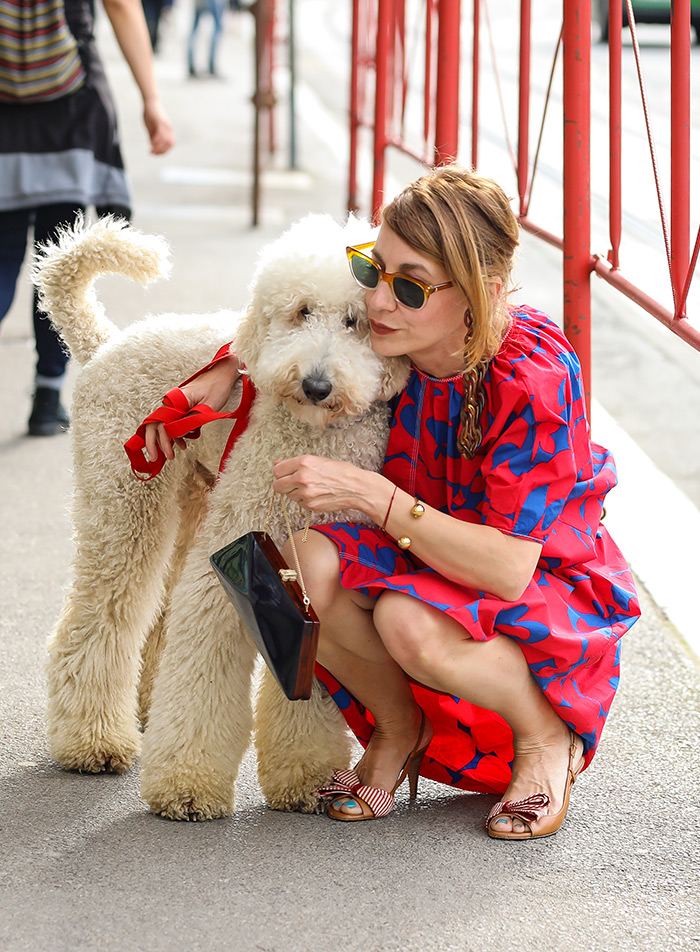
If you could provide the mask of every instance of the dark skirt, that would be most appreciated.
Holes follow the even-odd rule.
[[[120,148],[115,110],[105,74],[96,49],[88,5],[82,0],[67,0],[66,13],[71,31],[76,37],[86,76],[86,84],[74,93],[56,100],[26,104],[0,103],[0,210],[11,210],[60,203],[72,203],[78,206],[118,206],[123,209],[130,209],[130,197]]]

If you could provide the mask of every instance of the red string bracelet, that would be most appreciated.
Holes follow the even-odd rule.
[[[398,487],[396,485],[393,491],[389,505],[383,522],[380,531],[385,533],[385,530],[396,493]]]

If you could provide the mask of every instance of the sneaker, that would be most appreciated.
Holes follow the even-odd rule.
[[[37,387],[34,396],[33,407],[28,423],[28,431],[31,436],[49,436],[64,432],[68,429],[70,421],[68,416],[60,401],[60,392],[56,389],[44,387]]]

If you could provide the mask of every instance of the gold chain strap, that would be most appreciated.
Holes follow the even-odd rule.
[[[283,582],[298,580],[302,592],[304,608],[308,611],[310,604],[310,600],[307,594],[299,561],[286,502],[286,497],[282,494],[281,499],[286,526],[295,564],[296,570],[280,570],[280,576]],[[273,490],[267,512],[264,531],[269,535],[269,524],[274,503],[275,494]],[[311,511],[307,510],[302,543],[307,541],[311,517]]]

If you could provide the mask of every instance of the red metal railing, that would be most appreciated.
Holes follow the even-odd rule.
[[[676,0],[671,6],[671,39],[670,62],[671,177],[670,230],[667,220],[650,120],[633,8],[630,0],[626,0],[627,16],[631,33],[657,193],[660,220],[669,270],[670,284],[674,306],[673,310],[668,309],[623,276],[620,266],[621,226],[621,52],[622,0],[610,0],[609,8],[610,88],[610,237],[611,247],[607,261],[594,255],[593,267],[598,275],[638,304],[694,347],[700,350],[700,330],[689,322],[686,311],[686,302],[700,247],[700,228],[691,255],[689,243],[690,229],[690,0]]]
[[[621,90],[622,0],[610,0],[609,136],[610,148],[609,254],[606,258],[591,253],[590,108],[591,84],[591,0],[562,1],[563,23],[551,70],[538,142],[532,161],[530,145],[532,0],[520,0],[517,150],[512,147],[507,127],[505,135],[518,187],[519,217],[522,227],[563,252],[563,310],[565,330],[581,358],[587,396],[590,392],[590,276],[593,272],[642,307],[694,347],[700,350],[700,330],[687,320],[686,301],[700,246],[700,229],[691,255],[689,246],[690,0],[674,0],[672,6],[670,103],[671,127],[671,224],[668,230],[647,106],[631,0],[626,1],[652,158],[674,307],[669,310],[622,274],[619,261],[622,237]],[[440,164],[458,154],[460,0],[424,0],[423,147],[411,146],[403,132],[407,99],[406,38],[406,0],[353,0],[353,35],[349,207],[357,209],[358,134],[363,126],[372,130],[374,163],[371,206],[374,215],[381,205],[385,178],[385,159],[388,148],[395,148],[429,165]],[[561,237],[531,218],[533,186],[559,47],[563,48],[563,162],[562,166],[563,224]],[[472,0],[472,32],[471,163],[477,168],[480,137],[479,113],[482,23],[491,34],[487,0]],[[374,113],[370,119],[368,99],[374,79]],[[495,52],[491,41],[495,77],[502,103]]]
[[[371,129],[373,136],[373,166],[372,211],[375,216],[381,206],[384,189],[386,153],[390,146],[428,165],[442,164],[456,158],[459,131],[460,0],[424,0],[423,89],[423,126],[421,143],[415,144],[403,134],[411,63],[407,50],[405,0],[353,0],[353,19],[350,109],[350,149],[348,206],[352,211],[358,208],[358,167],[359,133],[363,127]],[[372,78],[374,95],[372,103],[369,94]]]

